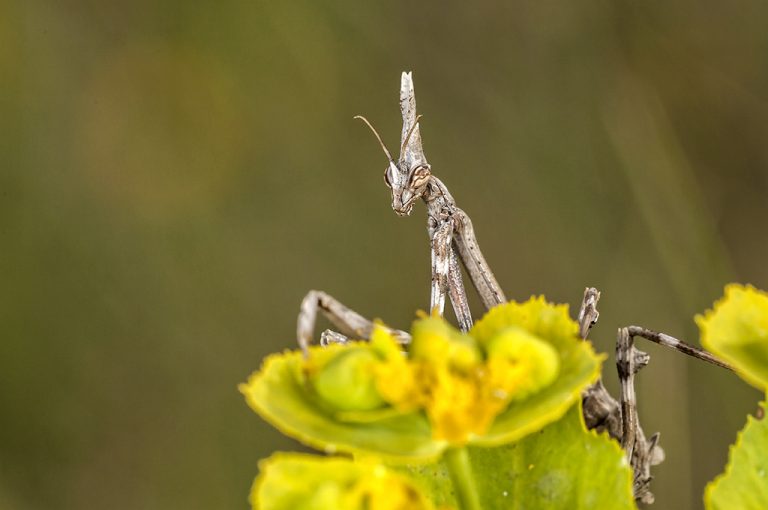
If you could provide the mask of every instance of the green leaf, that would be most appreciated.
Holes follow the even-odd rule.
[[[735,445],[730,448],[729,461],[724,472],[708,485],[705,491],[705,507],[709,510],[728,510],[732,509],[747,510],[760,510],[768,508],[768,420],[762,419],[758,420],[749,415],[746,427],[740,432]],[[765,402],[761,406],[765,409]]]
[[[282,432],[312,447],[328,452],[342,451],[351,453],[376,454],[393,461],[426,461],[436,459],[445,447],[445,442],[432,440],[428,419],[420,413],[399,414],[383,413],[381,419],[363,423],[339,420],[339,413],[324,406],[315,393],[309,388],[302,370],[304,361],[301,352],[296,351],[268,356],[260,371],[253,374],[246,384],[240,385],[239,390],[244,394],[249,405],[259,414]]]
[[[581,405],[576,405],[560,420],[516,443],[493,448],[470,447],[469,452],[475,483],[480,494],[482,507],[487,509],[534,510],[566,509],[570,510],[605,509],[620,510],[636,508],[632,492],[632,473],[618,444],[606,436],[587,430],[581,417]],[[414,466],[407,469],[437,505],[457,506],[446,464],[439,463],[427,466]]]

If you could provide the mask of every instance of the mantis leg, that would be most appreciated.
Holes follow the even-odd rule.
[[[621,413],[619,404],[608,392],[600,378],[596,383],[586,389],[582,395],[582,409],[585,423],[589,429],[595,429],[599,432],[605,431],[620,442],[622,438],[622,430]],[[590,331],[599,318],[599,312],[596,307],[600,297],[600,293],[596,288],[587,287],[584,292],[582,304],[578,315],[579,335],[583,340],[587,340]]]
[[[733,370],[733,368],[723,361],[708,352],[673,337],[664,333],[660,333],[640,326],[627,326],[628,334],[633,337],[639,337],[670,348],[692,357],[729,370]]]
[[[446,294],[449,295],[461,331],[468,331],[472,325],[472,319],[465,290],[463,285],[461,271],[453,245],[454,224],[452,218],[447,218],[430,231],[431,237],[432,281],[430,308],[442,316],[444,312]]]
[[[493,273],[485,260],[477,242],[471,220],[467,214],[459,208],[455,208],[452,217],[455,221],[456,235],[454,241],[459,255],[466,269],[472,283],[478,293],[485,308],[489,309],[499,304],[505,303],[507,300]]]
[[[473,323],[466,293],[463,283],[463,278],[457,254],[453,244],[450,250],[450,254],[448,280],[447,278],[449,295],[460,329],[465,332],[472,328]]]
[[[634,345],[634,338],[639,337],[669,347],[692,357],[729,370],[734,370],[728,364],[709,353],[666,334],[657,332],[638,326],[630,326],[620,329],[616,347],[617,365],[621,389],[622,443],[630,459],[638,454],[633,454],[633,450],[638,444],[646,442],[643,436],[640,441],[634,437],[639,427],[634,386],[634,375],[649,362],[649,356],[645,353],[636,349]]]
[[[621,426],[621,435],[620,442],[627,459],[633,470],[633,491],[635,499],[647,504],[653,503],[654,497],[650,490],[650,483],[652,479],[650,472],[651,466],[661,463],[664,458],[664,453],[658,443],[659,439],[659,433],[653,434],[650,438],[646,439],[638,418],[634,379],[637,372],[649,363],[650,356],[634,347],[634,337],[630,332],[629,328],[620,328],[616,348],[616,359],[621,389],[620,404]]]
[[[322,291],[310,290],[303,300],[297,321],[297,336],[298,344],[306,356],[312,340],[318,309],[339,330],[338,332],[329,330],[324,332],[321,337],[321,343],[325,344],[332,343],[343,343],[350,337],[357,339],[369,339],[375,323],[352,310],[333,297]],[[409,343],[410,335],[404,331],[387,328],[400,343]]]
[[[617,365],[621,390],[620,406],[621,410],[621,444],[634,471],[634,481],[633,486],[635,498],[645,503],[653,502],[653,496],[648,488],[651,480],[650,467],[663,461],[663,451],[658,444],[659,434],[657,433],[646,439],[639,422],[634,383],[635,374],[649,362],[649,355],[639,350],[634,346],[635,337],[642,338],[674,349],[695,358],[726,369],[733,370],[730,366],[709,353],[663,333],[659,333],[639,326],[620,328],[616,347]]]
[[[450,265],[451,238],[453,227],[453,222],[449,218],[431,230],[431,253],[432,277],[430,300],[430,313],[436,313],[441,316],[444,314],[445,302],[448,286],[448,276]]]
[[[646,504],[653,503],[654,497],[650,490],[651,468],[664,460],[664,452],[659,443],[659,433],[646,438],[639,421],[634,380],[638,371],[648,364],[649,356],[635,347],[634,342],[635,338],[643,338],[674,349],[696,358],[724,368],[731,369],[727,364],[707,352],[697,348],[668,335],[637,326],[628,326],[619,330],[616,348],[616,358],[621,390],[620,403],[609,394],[600,380],[586,390],[582,397],[583,414],[588,428],[606,432],[619,441],[633,470],[633,492],[636,499]],[[578,320],[580,327],[580,335],[585,341],[591,327],[598,319],[597,303],[600,297],[600,292],[593,288],[586,288]]]

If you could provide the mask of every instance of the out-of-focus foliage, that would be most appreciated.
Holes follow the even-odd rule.
[[[0,507],[27,510],[54,508],[169,509],[244,508],[257,459],[293,446],[245,407],[235,386],[265,355],[294,345],[296,311],[306,289],[322,288],[365,315],[379,314],[390,324],[406,328],[414,310],[429,305],[429,258],[422,207],[417,204],[411,218],[400,219],[390,212],[381,151],[352,116],[365,113],[390,144],[399,138],[398,81],[402,70],[414,71],[425,151],[434,170],[473,219],[481,247],[510,299],[541,292],[558,302],[577,303],[586,284],[602,290],[600,321],[592,334],[599,351],[612,353],[616,328],[637,323],[689,340],[697,335],[691,316],[714,301],[726,281],[746,281],[768,289],[767,175],[768,101],[768,5],[764,2],[539,2],[277,2],[229,0],[214,4],[197,2],[0,0],[0,409]],[[653,473],[658,508],[699,508],[704,485],[722,470],[734,433],[754,407],[755,393],[730,374],[649,345],[652,361],[638,378],[641,419],[647,432],[661,431],[667,459]]]

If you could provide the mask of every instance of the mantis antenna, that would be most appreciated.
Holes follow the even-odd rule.
[[[363,121],[370,129],[373,133],[379,142],[383,150],[390,161],[394,161],[390,153],[378,133],[368,120],[364,116],[358,115],[353,118],[358,119]],[[410,132],[409,135],[410,137]]]
[[[408,131],[404,140],[401,147],[401,155],[403,154],[412,134],[415,130],[418,125],[420,119],[423,115],[422,116],[421,114],[416,117],[415,121]]]

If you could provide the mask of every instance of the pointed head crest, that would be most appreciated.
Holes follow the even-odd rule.
[[[401,141],[401,148],[400,161],[405,162],[407,166],[412,168],[419,165],[428,165],[426,158],[423,151],[418,121],[420,117],[416,112],[416,104],[414,86],[411,72],[403,72],[401,77],[400,104],[403,122]]]
[[[385,181],[392,192],[392,208],[398,215],[407,215],[411,212],[414,202],[422,196],[431,177],[430,168],[423,153],[419,128],[419,122],[421,115],[416,114],[415,96],[411,73],[404,72],[401,79],[400,102],[403,121],[399,159],[395,161],[377,131],[365,117],[359,116],[354,117],[366,123],[379,142],[389,162],[384,174]]]

